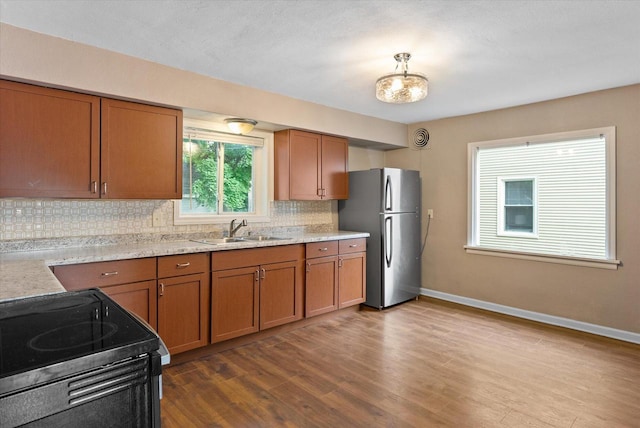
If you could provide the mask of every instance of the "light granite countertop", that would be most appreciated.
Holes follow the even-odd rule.
[[[179,254],[222,251],[236,249],[263,247],[368,237],[369,233],[342,231],[330,231],[332,232],[306,233],[287,236],[287,240],[267,241],[246,241],[213,245],[185,240],[95,246],[14,252],[0,253],[0,301],[4,300],[56,293],[66,291],[48,267],[52,266],[151,257]]]

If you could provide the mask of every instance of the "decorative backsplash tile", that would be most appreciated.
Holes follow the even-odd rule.
[[[9,241],[43,239],[90,237],[109,237],[115,235],[174,235],[197,233],[220,233],[228,227],[223,224],[199,225],[173,225],[173,201],[88,201],[66,200],[0,199],[0,252],[9,247]],[[270,205],[271,223],[250,223],[250,230],[299,228],[319,230],[329,230],[334,227],[331,201],[273,201]],[[153,222],[154,215],[160,221]]]

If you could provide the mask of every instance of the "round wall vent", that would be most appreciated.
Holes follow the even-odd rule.
[[[423,148],[427,147],[429,140],[429,132],[424,128],[419,128],[415,131],[414,136],[413,143],[416,148]]]

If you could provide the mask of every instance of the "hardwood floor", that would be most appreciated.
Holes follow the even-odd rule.
[[[429,299],[422,299],[382,311],[366,310],[352,312],[242,346],[165,368],[163,375],[162,421],[164,427],[457,427],[640,427],[640,346],[548,326]]]

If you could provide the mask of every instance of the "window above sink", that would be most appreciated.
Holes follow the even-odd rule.
[[[200,224],[227,223],[239,214],[253,222],[269,222],[268,204],[273,198],[273,189],[271,169],[273,133],[255,130],[247,135],[235,135],[224,131],[222,124],[185,119],[183,137],[183,199],[174,201],[174,224]]]

